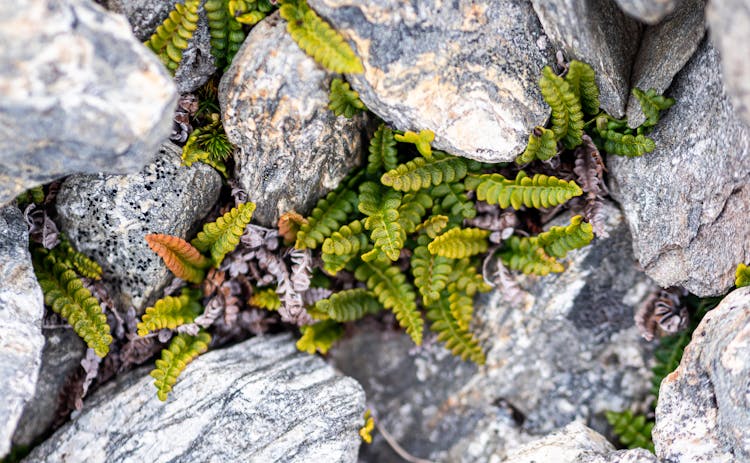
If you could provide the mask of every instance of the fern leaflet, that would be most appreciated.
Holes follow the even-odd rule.
[[[200,291],[192,290],[185,288],[179,297],[167,296],[159,300],[152,306],[147,307],[141,321],[137,325],[137,334],[142,337],[145,336],[150,332],[162,329],[174,329],[181,325],[190,323],[204,310],[198,301],[201,296]]]
[[[531,162],[535,160],[549,160],[557,154],[557,143],[555,138],[555,134],[552,130],[539,126],[532,131],[529,137],[529,141],[525,150],[515,161],[517,165],[523,165]]]
[[[643,125],[646,127],[653,127],[659,122],[660,112],[669,108],[675,103],[674,99],[658,95],[655,89],[651,88],[646,92],[638,88],[633,88],[632,93],[639,102],[643,113],[647,118]]]
[[[417,288],[422,298],[424,306],[428,306],[439,299],[441,291],[447,286],[448,279],[452,271],[452,259],[430,253],[426,245],[420,245],[415,248],[411,260],[411,269],[414,280],[414,284]]]
[[[441,215],[432,215],[416,228],[416,231],[424,233],[430,238],[435,238],[447,225],[449,221],[448,217]]]
[[[344,322],[357,320],[368,314],[374,314],[383,309],[378,301],[368,290],[361,288],[347,290],[341,291],[332,295],[328,298],[317,301],[315,306],[316,311],[325,313],[332,319],[339,322]]]
[[[549,66],[545,66],[542,71],[542,76],[538,82],[544,99],[552,109],[551,124],[557,140],[561,141],[567,149],[572,149],[581,144],[584,124],[582,111],[579,99],[566,81],[555,74]]]
[[[435,238],[428,246],[430,253],[454,259],[468,257],[486,252],[488,247],[487,237],[489,236],[490,231],[477,228],[453,228]]]
[[[362,251],[368,246],[368,238],[363,229],[361,221],[355,221],[347,225],[343,226],[323,242],[322,251],[322,259],[324,263],[324,270],[334,275],[345,267],[347,263],[356,257]]]
[[[202,252],[210,251],[214,267],[218,268],[226,254],[234,250],[239,243],[240,238],[244,233],[245,228],[250,221],[256,205],[250,201],[239,205],[222,216],[218,218],[216,222],[205,224],[202,231],[198,233],[197,237],[191,241],[192,245]]]
[[[558,226],[552,227],[549,231],[541,233],[537,236],[537,244],[543,248],[546,254],[554,258],[564,258],[569,251],[583,247],[589,244],[593,238],[593,229],[591,224],[583,221],[582,217],[579,215],[571,218],[571,223],[567,226]]]
[[[417,158],[399,166],[383,174],[381,181],[383,185],[389,186],[398,191],[416,191],[434,185],[459,181],[466,176],[468,169],[467,163],[465,159],[452,156],[436,151],[430,159],[422,158]]]
[[[579,186],[573,181],[567,181],[551,176],[536,174],[532,177],[528,177],[524,171],[519,171],[515,180],[509,180],[499,174],[486,174],[470,177],[466,184],[467,189],[475,189],[477,193],[477,198],[492,204],[498,204],[503,208],[512,207],[517,210],[522,206],[538,208],[555,206],[563,203],[576,196],[580,196],[583,192]]]
[[[382,122],[376,131],[370,141],[367,171],[368,175],[374,175],[382,169],[389,170],[395,169],[398,164],[397,157],[398,153],[396,149],[396,141],[392,130]]]
[[[172,272],[175,276],[189,282],[199,284],[205,279],[205,269],[211,266],[211,261],[200,253],[197,249],[187,242],[178,237],[164,234],[149,234],[144,237],[149,247],[158,255],[162,258],[165,264]]]
[[[655,149],[655,144],[653,140],[642,134],[626,134],[620,133],[614,130],[599,131],[599,134],[604,141],[603,149],[608,153],[621,156],[634,157],[641,156],[646,153],[651,152]]]
[[[365,228],[371,232],[371,239],[377,249],[381,250],[392,261],[397,260],[404,243],[404,231],[399,221],[399,215],[398,208],[401,203],[401,194],[390,189],[383,189],[374,182],[364,182],[360,187],[360,191],[358,209],[368,217],[364,221]]]
[[[154,383],[157,389],[157,395],[160,401],[166,401],[168,393],[171,391],[180,373],[184,370],[187,365],[199,355],[207,351],[211,338],[209,334],[205,332],[201,332],[196,336],[192,336],[185,334],[180,334],[173,338],[168,348],[161,351],[161,358],[156,361],[155,369],[151,371],[150,375],[155,379]]]
[[[366,108],[359,98],[358,92],[351,90],[350,85],[339,78],[334,78],[331,83],[329,98],[329,109],[333,111],[336,116],[344,116],[349,119],[361,112]]]
[[[569,64],[569,68],[565,78],[575,96],[579,99],[583,112],[590,115],[596,115],[599,111],[600,102],[599,101],[599,90],[595,80],[595,73],[592,67],[586,63],[576,60],[572,60]]]
[[[464,360],[469,359],[480,365],[485,363],[485,356],[481,349],[478,342],[470,332],[462,328],[452,314],[448,302],[448,296],[444,295],[431,305],[426,315],[431,322],[430,329],[438,334],[438,340],[444,343],[446,346],[454,355],[459,356]]]

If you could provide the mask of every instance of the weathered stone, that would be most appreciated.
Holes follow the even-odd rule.
[[[704,14],[706,0],[683,0],[677,10],[658,25],[647,27],[644,32],[639,51],[633,69],[631,80],[631,87],[646,90],[654,88],[658,93],[662,93],[668,89],[675,75],[684,67],[699,45],[705,33]],[[634,96],[630,95],[627,110],[628,124],[634,128],[642,124],[646,118],[641,109],[640,104]]]
[[[162,289],[171,281],[172,275],[163,262],[147,245],[143,236],[152,233],[163,233],[187,238],[216,203],[221,185],[221,178],[215,170],[201,163],[188,167],[181,166],[181,149],[170,142],[162,146],[155,162],[148,165],[139,173],[130,175],[78,175],[68,178],[62,186],[57,199],[60,225],[77,249],[95,259],[103,268],[105,282],[119,298],[120,309],[133,305],[139,311],[159,296]]]
[[[604,410],[619,410],[643,401],[648,394],[648,348],[633,325],[633,312],[648,290],[648,279],[635,269],[628,230],[622,216],[613,205],[605,207],[610,238],[597,240],[591,245],[568,255],[565,272],[543,278],[525,277],[520,280],[524,293],[524,302],[513,305],[502,293],[494,292],[478,299],[475,305],[475,331],[482,340],[487,357],[486,365],[479,367],[456,359],[428,336],[424,348],[416,349],[406,336],[369,334],[344,341],[333,350],[332,359],[337,367],[361,382],[383,426],[413,455],[434,460],[462,462],[483,462],[505,458],[508,450],[578,419],[604,433],[609,427],[603,417]],[[363,452],[364,461],[390,461],[391,451],[378,436]]]
[[[640,40],[641,26],[633,19],[624,14],[612,0],[531,0],[547,35],[551,38],[556,47],[563,50],[567,58],[580,60],[590,64],[596,73],[596,81],[600,90],[600,104],[605,111],[616,118],[624,115],[630,87],[629,78]]]
[[[14,206],[0,207],[0,394],[3,398],[0,402],[0,459],[9,452],[13,433],[26,403],[33,397],[39,370],[44,340],[41,330],[41,321],[44,310],[42,293],[35,278],[28,249],[28,228],[20,211]]]
[[[222,79],[219,93],[225,130],[230,140],[240,148],[235,154],[235,175],[252,200],[258,205],[253,218],[263,226],[275,225],[281,213],[292,210],[305,214],[310,211],[319,198],[337,186],[349,171],[362,162],[367,140],[364,136],[368,118],[363,114],[351,119],[336,116],[328,109],[330,81],[335,75],[325,70],[299,48],[286,31],[286,23],[275,13],[255,26]]]
[[[748,407],[748,380],[750,373],[750,287],[736,290],[726,297],[721,304],[707,314],[694,332],[692,340],[685,350],[679,367],[662,381],[656,412],[656,424],[653,434],[657,455],[661,460],[676,463],[713,463],[750,461],[750,411]]]
[[[552,50],[527,0],[482,0],[471,2],[422,1],[417,3],[392,0],[310,0],[309,4],[347,38],[363,61],[364,74],[346,76],[368,108],[398,130],[432,130],[436,135],[434,146],[454,154],[490,162],[510,161],[522,152],[533,127],[545,123],[549,113],[537,85],[541,67],[554,60]]]
[[[747,58],[746,45],[750,40],[750,3],[746,0],[723,0],[709,2],[706,14],[711,40],[720,53],[724,80],[727,91],[732,98],[733,106],[746,123],[750,125],[750,62]]]
[[[747,180],[750,169],[750,134],[747,127],[739,120],[722,86],[718,52],[705,40],[688,64],[678,75],[669,93],[678,101],[663,117],[651,135],[657,145],[655,151],[638,158],[622,158],[611,155],[608,159],[612,193],[621,204],[634,238],[634,252],[647,274],[663,287],[682,286],[700,296],[723,294],[733,283],[735,266],[750,253],[750,185]]]
[[[664,18],[675,10],[684,0],[615,0],[620,8],[626,13],[642,22],[653,25],[658,23]]]
[[[124,173],[135,172],[152,160],[157,148],[170,134],[176,94],[171,78],[156,57],[134,38],[126,22],[119,16],[108,13],[92,2],[80,0],[23,0],[0,3],[0,95],[0,206],[26,189],[75,172],[93,173],[97,172]]]
[[[576,463],[658,463],[656,456],[648,450],[637,448],[639,449],[621,450],[605,454],[595,455],[587,455]]]
[[[182,60],[175,73],[174,79],[178,92],[183,93],[190,92],[200,87],[216,72],[215,59],[212,54],[208,24],[203,5],[200,6],[198,26],[182,55]],[[142,42],[147,41],[157,28],[169,14],[177,0],[107,0],[107,7],[111,10],[123,14],[131,25],[134,35]]]
[[[298,352],[289,336],[255,338],[230,348],[208,352],[187,366],[164,404],[157,399],[152,379],[143,369],[120,377],[100,389],[87,401],[81,414],[33,451],[25,462],[85,461],[89,463],[114,463],[137,461],[195,462],[199,461],[246,462],[356,462],[365,405],[362,388],[352,379],[339,376],[318,357]]]
[[[13,445],[27,446],[32,444],[49,430],[55,420],[61,391],[67,380],[80,366],[80,362],[86,352],[86,345],[72,329],[70,326],[44,330],[45,341],[41,365],[34,395],[24,409],[13,436]]]

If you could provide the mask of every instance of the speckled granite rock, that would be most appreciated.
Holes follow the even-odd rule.
[[[70,177],[64,182],[57,199],[60,226],[78,250],[95,259],[103,267],[105,283],[114,290],[111,294],[118,295],[121,310],[131,305],[140,311],[156,298],[173,277],[161,260],[146,244],[144,236],[150,233],[163,233],[187,238],[216,203],[221,185],[220,174],[200,162],[188,167],[181,166],[181,149],[168,142],[158,152],[157,159],[135,175],[79,175]]]
[[[363,334],[342,342],[333,350],[332,359],[337,367],[361,382],[384,427],[413,455],[438,461],[471,462],[501,461],[511,449],[580,418],[602,433],[609,429],[602,413],[608,409],[621,409],[644,400],[648,393],[650,371],[647,364],[650,348],[641,339],[633,323],[633,312],[649,287],[646,277],[635,269],[628,230],[622,216],[613,205],[605,208],[610,238],[596,240],[593,245],[570,254],[563,273],[542,278],[526,277],[520,281],[525,292],[523,303],[512,306],[502,294],[495,292],[478,299],[475,305],[475,330],[482,340],[487,356],[487,364],[481,367],[457,359],[428,337],[423,348],[415,348],[406,335]],[[376,435],[374,443],[363,450],[363,462],[394,461],[391,449]]]
[[[699,45],[705,33],[704,14],[706,0],[682,0],[678,9],[657,25],[645,28],[638,55],[634,65],[631,77],[631,87],[646,90],[654,88],[660,93],[664,93],[669,87],[675,75],[684,67]],[[628,124],[635,128],[642,124],[646,119],[641,110],[638,100],[630,94],[627,110]]]
[[[399,130],[430,129],[436,134],[434,146],[454,154],[490,162],[511,161],[524,150],[531,128],[546,122],[549,112],[537,87],[541,67],[554,59],[552,50],[527,0],[482,0],[471,2],[445,2],[433,0],[406,2],[395,0],[310,0],[309,4],[347,38],[363,61],[365,74],[346,76],[369,109]]]
[[[669,93],[678,101],[664,116],[651,136],[656,142],[656,150],[639,158],[608,157],[610,184],[613,195],[621,204],[634,238],[634,252],[647,274],[663,287],[682,286],[700,296],[723,294],[733,284],[735,266],[750,257],[750,185],[747,179],[750,172],[750,132],[738,117],[723,89],[718,52],[705,40],[688,64],[678,75]]]
[[[684,0],[615,0],[620,8],[626,13],[642,22],[653,25],[658,23],[664,18],[675,10]]]
[[[0,394],[3,398],[0,402],[0,459],[9,452],[13,434],[24,407],[33,396],[40,366],[44,338],[41,331],[41,321],[44,310],[42,293],[35,279],[28,249],[28,228],[21,212],[14,206],[0,207]]]
[[[138,461],[196,462],[201,461],[262,463],[280,461],[295,463],[310,462],[355,463],[361,439],[358,434],[365,408],[363,389],[352,379],[339,376],[318,357],[298,352],[289,335],[252,339],[229,348],[208,352],[187,366],[165,404],[157,399],[152,378],[141,370],[125,375],[106,385],[87,400],[80,416],[59,430],[26,458],[25,462],[60,462],[115,463]]]
[[[596,73],[596,80],[600,90],[600,105],[608,113],[616,117],[623,117],[629,93],[629,78],[640,40],[641,26],[633,19],[623,13],[612,0],[531,0],[547,35],[551,38],[556,48],[562,49],[568,59],[576,59],[589,63]]]
[[[750,40],[750,3],[746,0],[720,0],[722,1],[710,1],[706,12],[706,16],[712,42],[720,52],[724,81],[728,92],[732,98],[733,104],[738,114],[750,125],[750,61],[746,52],[746,45]]]
[[[253,219],[265,226],[275,225],[279,215],[291,209],[303,214],[308,214],[319,198],[334,188],[353,167],[361,164],[368,143],[364,131],[368,121],[363,114],[354,118],[337,117],[328,109],[330,80],[336,75],[323,69],[299,48],[286,31],[286,24],[276,13],[255,26],[222,79],[219,92],[224,126],[229,139],[241,149],[235,153],[236,176],[251,200],[258,204]]]
[[[26,189],[75,172],[99,172],[122,173],[136,172],[151,160],[158,147],[170,134],[176,94],[171,78],[156,57],[134,38],[126,22],[119,16],[108,13],[92,2],[81,0],[21,0],[0,3],[0,97],[0,205],[5,204]]]
[[[750,461],[750,411],[748,407],[748,380],[750,373],[750,287],[734,290],[714,309],[707,314],[694,332],[692,340],[685,350],[680,366],[662,381],[656,413],[656,425],[653,431],[653,436],[657,454],[661,460],[676,463],[714,463]]]

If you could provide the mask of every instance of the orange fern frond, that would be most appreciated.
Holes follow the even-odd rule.
[[[297,233],[301,226],[308,223],[308,222],[303,216],[292,210],[281,215],[278,221],[278,229],[279,233],[283,238],[285,244],[290,245],[296,241]]]
[[[211,260],[204,256],[192,245],[179,237],[163,234],[150,234],[145,236],[145,239],[151,249],[159,255],[163,260],[166,266],[179,278],[192,283],[201,283],[205,277],[205,269],[211,266]]]

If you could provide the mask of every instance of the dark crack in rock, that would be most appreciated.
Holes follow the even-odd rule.
[[[0,95],[0,205],[5,204],[26,189],[74,173],[135,173],[152,159],[159,145],[169,136],[177,97],[172,79],[155,56],[134,38],[127,23],[120,16],[107,12],[92,2],[80,0],[23,0],[0,3]]]
[[[626,13],[644,23],[654,25],[662,21],[668,15],[674,11],[680,4],[685,2],[682,0],[615,0],[620,8]]]
[[[160,292],[172,279],[171,273],[156,254],[147,245],[143,236],[152,233],[162,233],[189,238],[217,201],[221,184],[221,176],[214,170],[201,162],[189,167],[181,166],[181,149],[168,142],[158,152],[157,159],[135,175],[78,175],[70,177],[64,182],[57,199],[61,230],[66,233],[78,250],[95,259],[103,268],[105,282],[119,298],[120,310],[132,305],[140,311],[160,296]]]
[[[240,148],[235,152],[236,176],[251,200],[258,204],[253,218],[261,225],[273,226],[284,211],[295,210],[303,215],[309,213],[319,198],[336,187],[351,169],[361,164],[367,145],[366,131],[367,117],[363,114],[351,119],[336,116],[328,109],[330,81],[337,75],[326,71],[300,49],[286,31],[286,23],[275,13],[255,26],[222,79],[219,92],[224,126],[229,139]]]
[[[153,379],[142,369],[122,376],[98,390],[86,403],[81,414],[33,451],[25,462],[55,462],[120,463],[136,461],[154,461],[178,463],[205,461],[228,462],[273,462],[306,463],[311,462],[356,463],[360,441],[358,430],[363,424],[365,400],[361,386],[350,378],[339,376],[318,357],[298,352],[289,336],[255,338],[229,348],[208,352],[192,362],[180,376],[167,401],[163,403],[157,400]]]
[[[309,4],[347,38],[363,61],[364,74],[346,76],[369,109],[399,130],[432,130],[436,136],[434,146],[453,154],[489,162],[511,161],[523,151],[533,126],[545,124],[550,110],[543,101],[537,84],[542,66],[554,60],[553,53],[528,0],[481,0],[469,2],[447,2],[432,0],[409,2],[394,0],[310,0]]]
[[[721,79],[719,55],[707,39],[688,64],[678,75],[669,93],[678,101],[665,115],[651,135],[657,145],[655,151],[638,158],[608,157],[612,195],[621,203],[634,239],[634,252],[647,274],[663,287],[682,286],[700,296],[722,294],[733,285],[736,263],[747,261],[750,253],[750,186],[747,179],[750,172],[750,133],[736,113],[724,90]]]

